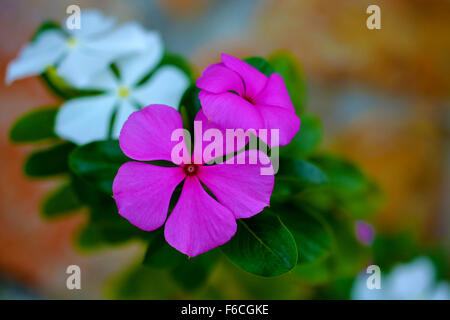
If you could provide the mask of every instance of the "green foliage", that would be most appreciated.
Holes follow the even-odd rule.
[[[173,278],[178,285],[185,290],[191,291],[199,288],[204,285],[207,281],[212,270],[215,264],[217,257],[216,250],[212,250],[208,252],[195,257],[194,258],[186,259],[180,264],[170,272]]]
[[[46,197],[44,201],[41,209],[41,213],[45,218],[52,219],[66,216],[82,206],[82,204],[77,194],[72,185],[73,184],[68,183],[61,186],[54,190]]]
[[[307,99],[307,89],[305,76],[299,62],[294,55],[288,52],[280,52],[271,56],[268,61],[273,68],[274,72],[280,74],[283,78],[290,95],[292,101],[298,114],[302,114],[302,113],[306,107]],[[302,126],[303,124],[303,114],[302,116]]]
[[[25,162],[24,170],[26,175],[33,177],[44,177],[67,173],[69,169],[68,166],[68,159],[70,152],[76,147],[71,143],[63,143],[44,149],[42,149],[32,152]]]
[[[336,206],[356,217],[361,218],[366,216],[372,213],[378,209],[382,201],[382,195],[380,190],[376,184],[368,179],[359,168],[347,160],[334,156],[322,154],[308,158],[325,172],[329,180],[329,184],[326,193],[325,197],[315,197],[311,195],[310,200],[320,207],[330,209],[330,206]]]
[[[263,212],[251,218],[238,220],[238,229],[235,236],[229,242],[222,246],[223,252],[237,265],[249,272],[258,275],[267,277],[280,275],[292,269],[297,263],[298,256],[297,249],[294,238],[290,232],[278,217],[268,212]]]
[[[266,76],[270,76],[270,74],[274,73],[274,69],[269,63],[267,60],[261,57],[256,56],[254,57],[249,57],[242,60],[244,61],[260,71],[261,72],[265,74]]]
[[[125,156],[120,148],[118,141],[114,140],[109,141],[93,142],[77,148],[71,155],[69,161],[72,171],[82,178],[96,186],[103,191],[109,194],[112,194],[112,185],[115,175],[122,164],[130,160],[130,159]]]
[[[169,245],[164,237],[163,227],[161,230],[155,231],[156,235],[155,236],[150,243],[147,249],[143,262],[144,265],[153,268],[171,268],[175,267],[183,262],[187,260],[187,256],[185,256],[181,253]]]
[[[292,206],[286,205],[284,207],[278,206],[272,208],[281,218],[283,222],[293,235],[296,242],[299,257],[298,262],[299,264],[310,263],[314,262],[325,257],[331,252],[333,243],[331,230],[323,218],[320,218],[319,212],[314,212],[314,210],[305,206],[300,206],[298,209]]]
[[[19,143],[28,143],[57,138],[54,131],[54,126],[57,109],[56,107],[42,107],[26,113],[16,120],[9,132],[9,137],[12,142]]]
[[[291,143],[281,149],[280,154],[284,157],[301,157],[309,155],[315,151],[318,147],[322,141],[323,131],[322,124],[320,120],[317,116],[310,114],[302,114],[301,117],[301,126],[299,131],[296,136],[292,139]]]

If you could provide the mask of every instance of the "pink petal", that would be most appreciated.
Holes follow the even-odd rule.
[[[222,60],[226,67],[227,67],[239,74],[244,81],[245,89],[245,96],[251,98],[256,96],[265,87],[268,77],[250,65],[243,61],[230,55],[222,53]]]
[[[274,106],[264,105],[258,105],[256,106],[264,119],[265,124],[265,128],[268,130],[267,135],[267,139],[259,135],[260,138],[267,143],[270,147],[274,147],[287,145],[298,132],[300,128],[300,118],[296,114],[285,108],[278,107]],[[271,133],[270,129],[279,129],[279,143],[272,142]]]
[[[243,81],[237,73],[226,67],[223,63],[209,65],[203,72],[201,77],[196,81],[196,85],[201,89],[208,91],[212,93],[220,93],[228,91],[235,91],[240,95],[244,95],[244,86]]]
[[[165,230],[165,238],[169,244],[179,251],[191,257],[196,256],[223,244],[230,240],[235,233],[237,228],[235,219],[231,211],[220,204],[205,192],[197,177],[193,176],[188,176],[185,181],[179,201],[170,215],[166,223]]]
[[[256,104],[268,105],[275,106],[285,108],[295,113],[295,110],[288,92],[282,77],[278,74],[275,73],[270,75],[269,79],[264,89],[254,98],[251,100]]]
[[[216,158],[221,157],[227,154],[226,143],[226,131],[218,125],[208,120],[204,114],[203,109],[200,109],[196,116],[194,124],[194,145],[193,162],[197,164],[202,164],[207,163]],[[242,131],[237,131],[234,140],[233,147],[229,153],[233,153],[243,148],[249,142],[249,136]],[[214,143],[222,149],[214,148],[214,155],[207,149],[211,149]],[[221,140],[215,141],[220,138],[215,136],[216,134],[221,136]],[[216,131],[211,131],[210,129],[214,129]]]
[[[263,121],[257,109],[249,102],[243,98],[235,94],[227,92],[227,93],[216,94],[207,92],[203,90],[199,92],[199,98],[205,115],[209,120],[225,129],[231,129],[240,128],[246,130],[250,128],[257,130],[263,126]]]
[[[262,211],[264,207],[269,206],[271,194],[274,186],[274,175],[261,175],[260,169],[269,165],[262,165],[259,161],[255,164],[249,164],[249,151],[245,151],[245,164],[229,164],[226,163],[222,164],[207,166],[203,166],[199,168],[198,177],[211,191],[221,204],[230,209],[236,219],[241,218],[248,218]]]
[[[133,159],[142,161],[161,160],[171,161],[171,151],[180,141],[171,141],[172,132],[177,129],[183,129],[182,119],[179,113],[175,109],[165,105],[158,105],[150,105],[139,111],[132,113],[122,128],[119,140],[122,151],[129,157]]]
[[[141,229],[147,231],[151,231],[160,227],[164,222],[166,218],[171,197],[177,185],[184,179],[185,175],[183,169],[179,167],[163,167],[137,162],[127,162],[121,166],[113,182],[113,196],[116,202],[118,208],[119,214],[125,218],[131,223]]]

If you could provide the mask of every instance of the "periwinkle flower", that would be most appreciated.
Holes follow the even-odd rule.
[[[227,54],[222,54],[222,63],[214,64],[207,67],[195,84],[200,88],[199,98],[206,117],[211,121],[227,129],[252,129],[256,130],[265,129],[270,133],[271,128],[279,130],[279,141],[272,141],[269,135],[259,137],[272,147],[287,145],[300,129],[300,120],[296,113],[288,92],[281,75],[274,73],[268,77],[247,63]]]
[[[164,235],[168,243],[181,252],[192,257],[212,249],[229,241],[236,231],[236,219],[250,217],[262,211],[269,203],[274,183],[274,175],[260,175],[262,164],[249,162],[250,154],[247,150],[245,164],[236,163],[232,164],[226,163],[210,165],[193,158],[187,153],[183,153],[181,164],[165,167],[137,161],[146,161],[163,160],[172,162],[172,152],[177,143],[171,139],[172,133],[183,128],[182,118],[175,109],[165,105],[150,105],[142,110],[132,113],[122,128],[119,140],[122,151],[130,158],[136,161],[127,162],[120,167],[113,184],[113,194],[119,213],[131,223],[143,230],[150,231],[157,229],[165,223]],[[175,189],[184,180],[180,198],[167,219],[170,200]],[[203,128],[212,127],[200,109],[195,121],[203,121]],[[207,187],[214,197],[205,190],[203,184]]]
[[[57,65],[58,74],[74,87],[80,87],[88,83],[96,73],[106,68],[113,60],[126,55],[136,53],[146,49],[145,39],[148,32],[137,23],[127,23],[115,29],[115,19],[103,15],[99,10],[93,9],[81,10],[81,24],[79,29],[68,29],[64,30],[53,28],[44,31],[38,35],[36,39],[24,47],[17,58],[8,65],[6,82],[10,83],[17,79],[43,73],[47,67]]]

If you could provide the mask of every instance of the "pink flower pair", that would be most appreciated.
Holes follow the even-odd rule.
[[[136,161],[127,162],[120,167],[113,184],[113,195],[118,207],[119,214],[141,229],[151,232],[165,224],[164,234],[168,243],[179,251],[192,257],[212,249],[229,241],[236,231],[236,219],[250,217],[262,211],[269,203],[274,184],[274,175],[261,175],[261,167],[266,167],[267,159],[254,163],[249,158],[253,155],[262,153],[245,152],[246,164],[224,164],[205,165],[204,161],[191,156],[185,157],[181,164],[164,167]],[[296,115],[281,76],[274,74],[268,77],[247,64],[231,56],[223,55],[223,63],[210,66],[203,73],[197,84],[202,90],[199,97],[203,108],[197,115],[195,121],[200,121],[204,129],[210,128],[245,129],[279,129],[280,138],[279,145],[287,144],[299,129],[300,121]],[[182,119],[179,113],[171,107],[162,105],[151,105],[130,115],[122,128],[119,140],[121,149],[129,158],[139,161],[165,160],[172,162],[172,150],[179,142],[170,140],[173,132],[183,128]],[[172,196],[177,186],[184,181],[180,197],[168,218],[167,214]],[[194,155],[203,153],[196,151],[197,143],[194,147]]]

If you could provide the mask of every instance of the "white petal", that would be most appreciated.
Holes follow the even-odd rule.
[[[58,74],[62,77],[70,84],[78,88],[84,88],[88,86],[88,84],[92,82],[94,76],[98,74],[99,72],[107,69],[109,65],[109,61],[104,59],[101,55],[91,53],[80,47],[77,47],[70,50],[66,57],[61,62],[58,67]]]
[[[66,44],[66,38],[62,32],[58,30],[49,30],[44,32],[33,41],[22,49],[17,59],[13,60],[8,66],[6,80],[7,84],[17,79],[33,75],[37,75],[43,72],[47,66],[54,65],[67,49]]]
[[[108,138],[111,118],[118,98],[114,95],[98,95],[100,96],[85,97],[69,100],[61,106],[56,118],[55,131],[60,137],[68,140],[80,145],[94,141],[101,140]]]
[[[189,79],[182,71],[175,67],[171,66],[163,66],[156,71],[155,73],[147,82],[136,88],[132,92],[132,97],[138,101],[142,106],[146,106],[150,104],[165,104],[178,110],[179,103],[185,90],[186,90],[189,84]]]
[[[164,48],[160,34],[155,31],[147,32],[146,41],[146,49],[142,53],[134,54],[121,58],[117,61],[116,61],[123,84],[130,86],[134,85],[153,69],[161,60],[163,56]]]
[[[393,268],[388,277],[388,280],[385,286],[387,292],[391,295],[393,299],[397,299],[401,300],[408,299],[423,299],[424,297],[431,288],[435,277],[435,271],[431,260],[425,257],[419,257],[409,263],[401,264]],[[414,282],[410,280],[414,278]]]
[[[122,129],[123,125],[130,115],[132,113],[139,110],[138,109],[138,108],[134,106],[130,103],[128,99],[124,100],[123,100],[117,111],[114,122],[112,134],[112,137],[116,139],[119,137],[121,129]]]
[[[88,39],[84,39],[80,44],[84,49],[97,55],[101,55],[104,59],[110,62],[122,56],[143,51],[147,48],[146,38],[148,33],[140,24],[133,22],[125,24],[111,32],[105,34],[100,37],[93,37]]]
[[[66,23],[67,19],[70,19],[70,14],[63,23],[63,28],[70,33],[74,37],[84,38],[100,34],[105,32],[111,29],[115,24],[115,19],[112,17],[108,17],[104,15],[100,10],[96,9],[86,9],[81,11],[80,16],[80,29],[68,29]]]
[[[119,79],[115,75],[112,70],[108,67],[102,71],[101,71],[95,75],[89,80],[87,84],[79,87],[85,89],[103,90],[110,92],[116,92],[120,85]]]

